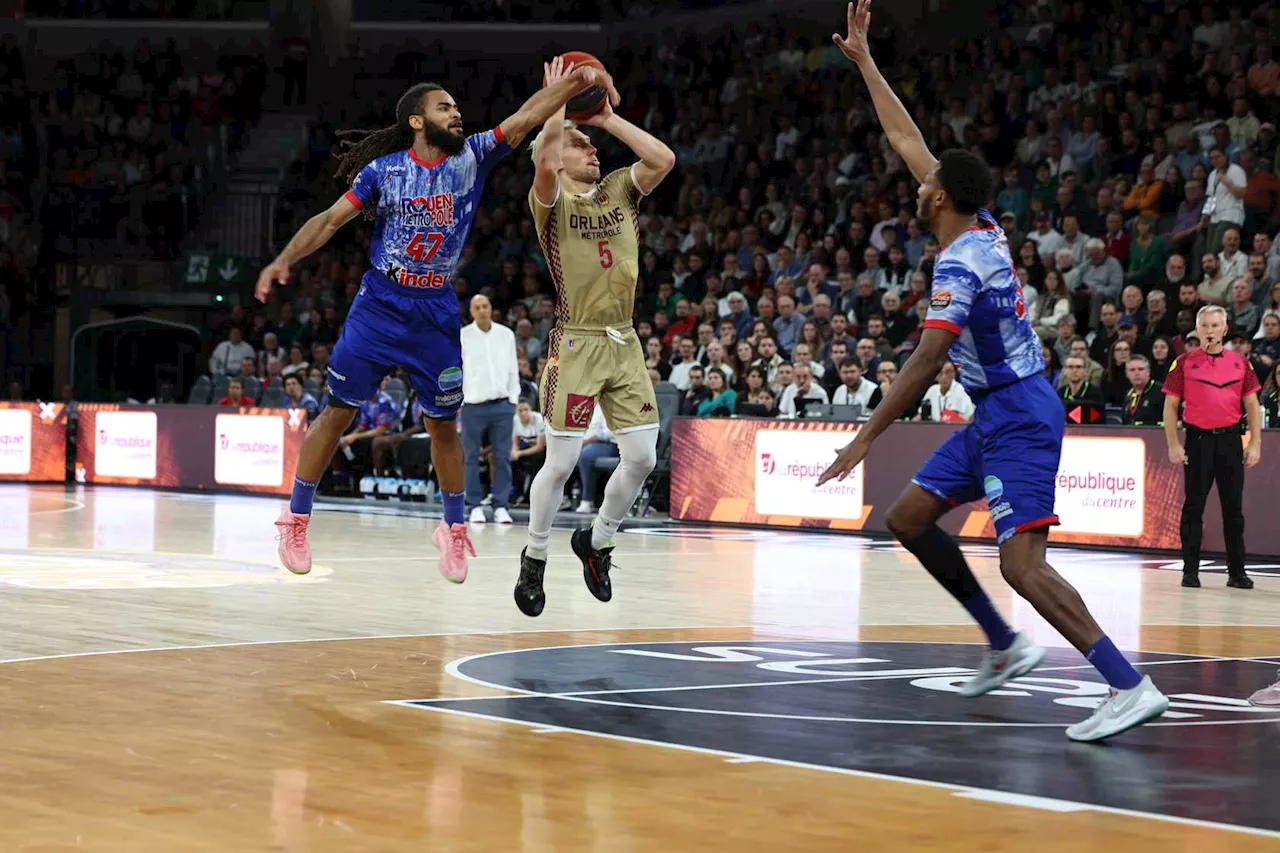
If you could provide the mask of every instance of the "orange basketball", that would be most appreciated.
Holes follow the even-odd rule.
[[[598,83],[586,87],[570,99],[566,105],[566,118],[575,121],[581,121],[591,117],[603,109],[607,96],[607,89]],[[579,51],[570,51],[561,56],[566,63],[572,63],[575,68],[584,65],[592,67],[602,72],[607,73],[603,64],[593,55]]]

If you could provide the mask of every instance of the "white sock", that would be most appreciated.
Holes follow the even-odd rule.
[[[592,547],[596,549],[607,547],[611,544],[625,515],[639,494],[645,480],[656,464],[656,449],[658,430],[656,426],[651,429],[643,429],[615,435],[621,461],[611,475],[605,489],[604,498],[592,528]]]
[[[582,436],[560,436],[547,434],[546,461],[534,479],[529,494],[529,520],[526,551],[527,556],[541,561],[547,558],[550,531],[561,502],[564,486],[576,467],[583,440]]]

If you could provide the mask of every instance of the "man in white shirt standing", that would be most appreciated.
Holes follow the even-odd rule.
[[[512,479],[510,452],[514,418],[520,390],[515,334],[508,328],[493,323],[491,302],[480,293],[471,299],[470,310],[474,322],[462,328],[460,333],[463,364],[463,378],[461,420],[466,472],[466,498],[472,524],[483,524],[487,521],[482,505],[484,496],[480,480],[480,456],[487,432],[491,454],[490,488],[495,523],[511,524],[512,520],[507,508]],[[437,406],[453,405],[456,401],[437,399]]]
[[[1240,166],[1230,162],[1224,149],[1216,144],[1209,154],[1214,170],[1209,176],[1206,189],[1206,201],[1202,211],[1203,221],[1210,226],[1207,251],[1216,254],[1221,250],[1223,237],[1226,231],[1233,227],[1242,231],[1245,220],[1244,198],[1248,177]]]

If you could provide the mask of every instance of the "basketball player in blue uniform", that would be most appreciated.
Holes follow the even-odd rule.
[[[1044,378],[1041,345],[1030,324],[1003,230],[982,207],[991,198],[990,169],[980,158],[964,150],[947,150],[937,159],[928,151],[920,132],[875,65],[867,45],[871,0],[848,3],[848,36],[833,35],[834,41],[861,71],[890,142],[919,182],[918,212],[944,247],[936,261],[930,305],[920,342],[871,418],[819,479],[819,484],[846,476],[865,459],[873,441],[925,391],[948,356],[958,366],[959,380],[976,403],[975,421],[949,438],[930,458],[888,512],[885,522],[893,534],[969,612],[988,636],[991,648],[974,678],[961,689],[964,696],[977,697],[1035,669],[1045,652],[1006,624],[976,580],[955,540],[937,525],[938,519],[953,507],[986,497],[997,534],[1001,572],[1006,581],[1098,669],[1113,690],[1090,718],[1066,729],[1071,740],[1098,741],[1162,715],[1169,700],[1130,664],[1094,620],[1078,593],[1046,561],[1048,528],[1059,522],[1054,512],[1055,482],[1064,430],[1061,402]]]
[[[593,68],[579,67],[555,85],[541,89],[495,129],[464,136],[460,110],[451,96],[434,82],[413,85],[397,102],[396,123],[380,130],[343,132],[346,150],[338,156],[337,178],[351,182],[351,189],[330,208],[309,220],[258,278],[257,297],[264,302],[274,282],[287,282],[290,267],[326,244],[336,231],[361,212],[374,221],[369,270],[364,275],[326,372],[331,402],[308,430],[301,449],[291,501],[278,518],[280,559],[291,572],[308,573],[312,564],[307,532],[316,488],[340,438],[363,403],[376,392],[383,377],[395,367],[404,368],[422,404],[444,506],[444,517],[432,540],[440,550],[440,571],[450,582],[465,581],[468,551],[474,556],[464,520],[464,458],[455,420],[462,398],[463,383],[458,300],[452,282],[487,177],[495,164],[585,87],[601,84],[615,104],[619,98],[608,76]]]

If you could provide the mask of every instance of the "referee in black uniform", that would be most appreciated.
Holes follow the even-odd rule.
[[[1202,347],[1179,356],[1171,366],[1163,388],[1165,396],[1164,424],[1171,462],[1185,465],[1185,496],[1180,528],[1183,560],[1183,587],[1200,587],[1198,574],[1203,531],[1202,516],[1209,489],[1216,481],[1221,502],[1230,588],[1251,589],[1254,584],[1245,572],[1243,497],[1244,469],[1258,464],[1261,450],[1261,412],[1258,400],[1259,383],[1256,374],[1243,356],[1223,346],[1227,328],[1226,311],[1219,306],[1206,306],[1197,313],[1197,328]],[[1187,434],[1185,449],[1177,434],[1179,400],[1185,400],[1183,419]],[[1249,443],[1242,451],[1240,422],[1242,402],[1248,417]]]

